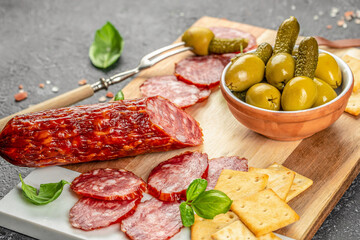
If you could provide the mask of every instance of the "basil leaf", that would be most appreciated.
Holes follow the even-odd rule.
[[[122,100],[124,100],[124,95],[122,91],[120,90],[121,91],[117,92],[114,98],[115,101]]]
[[[196,199],[201,193],[205,191],[208,183],[207,180],[203,179],[196,179],[192,181],[192,182],[187,189],[186,194],[187,203],[188,202],[190,202]]]
[[[124,42],[121,36],[115,27],[108,21],[102,28],[97,30],[95,35],[94,40],[89,50],[89,56],[91,61],[96,67],[101,68],[106,68],[110,66],[117,61],[121,54],[123,49]]]
[[[212,219],[217,215],[219,214],[228,212],[231,206],[232,202],[232,200],[224,193],[220,191],[216,190],[210,190],[200,194],[192,203],[192,206],[197,215],[198,215],[203,218],[208,219]]]
[[[194,212],[191,206],[188,205],[184,202],[182,202],[179,207],[180,209],[181,218],[182,222],[185,227],[189,227],[194,224]]]
[[[19,175],[20,179],[22,183],[22,188],[25,199],[32,203],[36,205],[44,205],[49,203],[55,200],[59,197],[62,192],[64,185],[69,184],[71,184],[65,180],[61,180],[61,181],[57,183],[53,183],[41,184],[38,192],[36,188],[26,184],[25,183],[22,178],[20,173]]]

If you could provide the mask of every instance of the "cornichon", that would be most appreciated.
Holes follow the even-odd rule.
[[[219,54],[224,53],[239,52],[243,48],[245,48],[248,44],[248,39],[239,38],[229,39],[217,38],[211,30],[207,28],[203,27],[191,27],[185,31],[182,37],[182,41],[184,41],[186,46],[193,48],[193,52],[198,55],[208,55],[210,51],[210,53],[217,53]]]
[[[298,49],[297,57],[295,65],[295,77],[300,76],[304,76],[308,77],[312,79],[314,78],[318,60],[318,44],[315,38],[311,37],[305,37],[301,42]]]
[[[265,64],[266,66],[266,64],[272,55],[273,51],[272,46],[268,43],[264,42],[259,45],[255,52],[255,55],[259,57]]]
[[[274,54],[281,53],[287,53],[291,54],[297,39],[299,33],[300,27],[299,23],[295,17],[291,16],[291,17],[285,20],[280,26],[277,33],[273,52]]]
[[[271,45],[268,43],[265,42],[260,44],[254,53],[242,53],[242,52],[238,54],[233,58],[232,57],[231,62],[233,62],[237,60],[239,58],[245,55],[250,54],[254,54],[258,57],[266,64],[272,55],[273,50]]]
[[[225,53],[239,52],[241,49],[242,48],[246,48],[248,44],[248,39],[239,38],[229,39],[218,38],[214,37],[211,41],[209,47],[209,52],[214,53],[220,54]]]

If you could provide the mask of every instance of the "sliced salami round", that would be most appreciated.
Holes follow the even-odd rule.
[[[213,55],[207,56],[199,56],[189,57],[182,60],[175,65],[175,75],[178,79],[187,83],[192,84],[198,87],[203,87],[210,88],[215,86],[219,84],[221,76],[224,66],[221,60],[217,57]]]
[[[181,199],[186,201],[186,189],[194,179],[201,178],[206,179],[208,170],[208,158],[207,154],[202,153],[198,152],[187,152],[182,154],[181,154],[162,162],[152,170],[149,176],[148,181],[148,193],[157,198],[163,201],[176,201]]]
[[[138,177],[133,173],[123,169],[116,169],[107,168],[103,169],[98,169],[87,172],[82,174],[73,180],[71,184],[71,189],[76,193],[83,196],[90,197],[103,200],[129,200],[139,198],[146,189],[146,183],[142,179]]]
[[[236,38],[245,38],[249,40],[248,45],[244,50],[244,52],[246,52],[252,49],[256,48],[257,44],[256,42],[256,38],[251,34],[247,32],[242,31],[238,29],[233,28],[221,27],[210,27],[210,30],[212,30],[216,37],[221,38],[229,38],[227,39]]]
[[[82,197],[71,209],[69,215],[71,224],[74,228],[78,228],[87,231],[100,228],[106,227],[114,223],[120,222],[122,220],[134,213],[137,205],[140,201],[140,198],[131,200],[119,201],[118,200],[112,201],[101,200],[87,197]]]
[[[228,53],[224,54],[214,55],[223,63],[224,67],[230,62],[232,58],[233,58],[238,54],[234,53]]]
[[[222,157],[211,159],[209,162],[209,167],[207,181],[208,181],[207,190],[213,189],[215,186],[220,175],[222,170],[227,169],[229,169],[239,171],[243,171],[247,172],[248,170],[248,160],[245,158],[241,158],[236,156],[233,156],[229,157]]]
[[[142,202],[139,204],[134,214],[121,222],[121,229],[130,239],[137,240],[165,240],[169,239],[179,232],[183,226],[182,224],[179,207],[180,203],[174,202],[163,202],[153,198],[153,199]]]
[[[211,93],[211,90],[206,88],[202,88],[204,89],[201,89],[199,96],[199,98],[198,102],[201,102],[207,99]]]
[[[150,78],[145,81],[140,87],[141,94],[145,97],[150,97],[159,95],[169,100],[181,108],[189,107],[200,101],[204,100],[210,95],[211,91],[208,89],[200,89],[193,85],[188,84],[178,80],[175,76],[159,76]]]

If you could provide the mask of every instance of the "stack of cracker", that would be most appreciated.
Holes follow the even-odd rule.
[[[346,55],[341,58],[349,65],[349,66],[353,73],[354,77],[354,83],[353,92],[349,99],[348,103],[346,107],[345,111],[355,116],[359,116],[360,112],[360,59],[352,57],[348,55]]]
[[[284,167],[280,164],[274,163],[266,169],[254,168],[250,167],[249,172],[245,172],[230,170],[223,170],[217,182],[215,189],[222,191],[228,195],[233,201],[230,211],[225,214],[221,214],[210,220],[195,216],[195,222],[191,229],[191,238],[195,240],[245,239],[248,240],[258,239],[262,240],[271,239],[281,239],[272,232],[294,222],[300,219],[296,212],[286,203],[311,186],[313,182],[309,179]]]

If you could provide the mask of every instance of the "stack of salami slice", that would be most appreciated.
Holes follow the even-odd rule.
[[[221,157],[209,161],[206,153],[194,152],[185,152],[185,153],[175,156],[161,163],[152,170],[148,178],[148,193],[155,197],[150,200],[140,203],[134,214],[121,222],[121,230],[132,239],[140,240],[145,239],[169,239],[181,230],[183,226],[181,220],[179,206],[181,200],[186,200],[186,191],[191,182],[198,178],[206,179],[210,184],[214,186],[222,170],[226,168],[235,170],[244,171],[248,171],[247,161],[245,158],[233,157]]]
[[[209,161],[206,153],[196,152],[186,152],[162,162],[152,170],[148,178],[147,189],[144,181],[131,172],[121,169],[109,169],[111,168],[93,170],[82,174],[72,182],[71,189],[81,197],[70,211],[70,222],[72,226],[86,231],[105,227],[120,222],[122,231],[132,240],[156,240],[169,239],[181,230],[182,226],[179,208],[181,200],[186,200],[186,190],[192,181],[198,178],[208,179],[208,189],[213,189],[220,174],[223,169],[230,169],[242,171],[248,171],[247,159],[237,157],[222,157],[213,159]],[[153,197],[148,200],[140,201],[145,190]]]
[[[70,211],[70,222],[73,227],[88,231],[89,230],[106,227],[114,223],[120,222],[123,219],[132,214],[135,210],[142,197],[143,192],[146,191],[146,183],[140,178],[131,172],[121,169],[113,169],[107,168],[105,169],[98,169],[81,174],[80,176],[74,179],[71,185],[71,189],[81,197],[78,202],[74,205]]]
[[[140,86],[140,90],[143,96],[147,97],[159,95],[171,101],[181,108],[189,107],[208,98],[212,89],[219,85],[221,75],[225,67],[236,54],[237,53],[229,53],[227,54],[216,54],[205,56],[194,56],[186,58],[175,64],[175,71],[174,76],[160,76],[149,78]],[[217,38],[245,38],[249,39],[248,45],[244,50],[244,52],[248,51],[256,47],[256,38],[249,33],[234,28],[215,27],[211,28]]]

